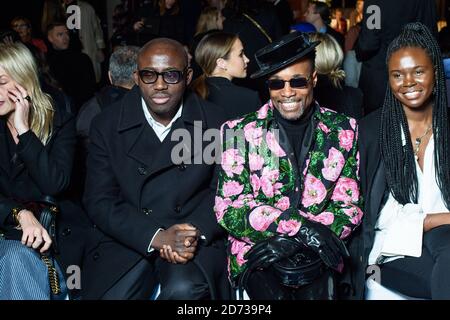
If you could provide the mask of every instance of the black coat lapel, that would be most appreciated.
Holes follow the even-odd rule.
[[[9,176],[11,180],[15,178],[25,169],[25,166],[21,159],[15,156],[15,163],[12,165],[10,156],[8,152],[6,152],[8,143],[9,143],[7,133],[8,127],[7,129],[6,121],[2,120],[0,122],[0,144],[4,146],[5,151],[1,152],[0,159],[0,166],[3,170],[5,175]]]
[[[202,155],[204,148],[203,136],[204,132],[207,128],[207,124],[201,108],[199,99],[194,95],[190,95],[184,98],[182,116],[174,122],[169,133],[163,142],[160,149],[156,153],[151,167],[150,174],[151,175],[175,165],[197,163],[198,157]],[[175,130],[182,130],[184,138],[180,138],[180,135],[173,135]],[[182,153],[176,152],[183,149]]]
[[[4,172],[5,174],[9,174],[10,168],[9,163],[10,159],[8,159],[8,153],[6,152],[1,152],[0,157],[0,167]],[[8,144],[6,133],[6,123],[2,118],[0,121],[0,143],[6,150],[7,142]]]
[[[140,127],[137,127],[123,134],[126,134],[125,140],[127,155],[144,166],[149,167],[153,161],[154,155],[157,151],[160,146],[159,141],[155,134],[152,130],[148,124],[143,123]]]
[[[282,149],[286,154],[290,162],[294,172],[295,178],[295,184],[293,190],[288,196],[291,204],[298,204],[300,200],[301,193],[300,192],[300,176],[299,169],[297,163],[296,155],[294,154],[294,150],[289,141],[288,135],[283,127],[279,125],[277,121],[274,119],[276,121],[272,121],[271,128],[270,130],[272,131],[272,129],[278,130],[279,134],[279,144]]]
[[[175,163],[172,158],[172,152],[177,145],[182,142],[176,140],[172,141],[172,135],[175,130],[181,130],[185,129],[183,122],[180,118],[174,122],[170,131],[164,140],[160,145],[158,149],[154,153],[154,158],[150,170],[150,175],[154,174],[174,165],[181,164],[179,163]],[[190,154],[189,154],[182,160],[186,161],[186,157],[190,159]]]
[[[136,86],[126,94],[122,100],[121,104],[120,113],[117,130],[123,138],[122,142],[125,143],[123,147],[129,157],[142,164],[148,167],[152,162],[154,150],[152,138],[157,139],[156,135],[153,132],[146,120],[144,112],[142,108],[142,100],[139,88]]]

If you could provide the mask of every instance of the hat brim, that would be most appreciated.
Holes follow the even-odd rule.
[[[251,79],[255,79],[263,77],[278,71],[288,66],[298,60],[299,60],[304,57],[315,49],[315,47],[319,45],[321,41],[316,41],[311,43],[311,46],[307,49],[288,59],[272,66],[268,68],[260,70],[254,73],[250,76]]]

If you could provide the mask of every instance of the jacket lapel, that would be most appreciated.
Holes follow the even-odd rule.
[[[192,94],[185,97],[183,104],[183,109],[181,117],[173,123],[171,130],[155,154],[149,175],[155,174],[172,166],[183,164],[188,164],[197,163],[197,157],[201,157],[204,149],[203,140],[203,136],[204,132],[207,128],[207,124],[201,110],[199,98],[196,95]],[[175,130],[183,130],[183,137],[176,136],[177,139],[172,140],[172,135]],[[184,150],[180,155],[176,151],[180,149]]]
[[[156,148],[152,148],[151,135],[153,133],[155,139],[157,139],[156,135],[154,134],[146,121],[144,113],[142,109],[141,95],[137,86],[135,86],[122,100],[120,111],[120,115],[117,129],[123,137],[124,147],[128,156],[143,165],[148,166],[152,163],[152,155],[155,149]]]
[[[141,126],[133,128],[125,133],[126,148],[128,156],[146,167],[150,166],[154,158],[154,154],[158,152],[158,148],[160,148],[160,144],[158,139],[156,135],[150,127],[144,123]]]
[[[371,161],[369,161],[369,165],[367,170],[370,183],[368,187],[368,191],[369,199],[366,200],[368,208],[372,214],[370,216],[372,225],[374,226],[379,215],[383,198],[385,193],[386,187],[385,171],[383,162],[381,159],[381,154],[379,148],[376,148],[377,157]]]
[[[53,125],[51,134],[47,144],[43,147],[48,151],[52,149],[51,148],[54,142],[54,138],[58,133],[62,126],[64,126],[65,122],[63,120],[62,114],[59,113],[57,108],[54,114],[53,121]],[[24,164],[19,157],[16,161],[17,161],[16,165],[13,166],[13,169],[11,173],[11,177],[12,179],[16,179],[26,168]],[[3,129],[2,133],[6,132]],[[5,142],[6,144],[6,139]]]
[[[7,152],[1,152],[0,155],[0,168],[6,173],[4,174],[9,174],[10,169],[9,168],[9,161]],[[8,142],[7,143],[6,129],[7,131],[6,125],[6,121],[2,119],[0,121],[0,144],[6,147]]]
[[[278,130],[279,134],[279,142],[280,146],[285,153],[290,165],[293,169],[295,178],[294,187],[288,195],[290,203],[295,205],[299,203],[300,197],[300,175],[295,154],[294,155],[294,150],[289,141],[289,139],[285,130],[282,126],[278,125],[277,121],[272,121],[271,129],[270,130],[274,129]],[[286,185],[287,181],[284,181],[282,183]],[[279,159],[281,162],[282,157]]]
[[[274,116],[273,111],[274,106],[270,100],[269,103],[269,108],[267,114],[265,127],[274,134],[274,130],[278,130],[278,142],[281,148],[286,155],[277,159],[281,162],[282,159],[287,159],[294,173],[294,187],[286,195],[289,199],[289,203],[296,205],[299,203],[301,195],[300,188],[301,179],[299,169],[297,165],[296,156],[294,154],[294,150],[289,141],[288,135],[283,127],[279,125]],[[288,184],[287,175],[281,182],[284,185]]]
[[[183,122],[180,118],[174,122],[170,131],[164,140],[154,154],[154,158],[150,170],[150,175],[152,175],[174,165],[180,164],[182,163],[175,163],[172,160],[172,152],[176,146],[180,143],[185,143],[185,140],[178,141],[174,140],[173,142],[171,138],[174,131],[180,129],[185,129]],[[187,160],[191,158],[190,155],[190,149],[187,153],[188,144],[183,149],[183,151],[186,151],[183,155],[185,155],[181,162],[188,162]]]
[[[21,159],[16,157],[15,164],[11,166],[11,160],[9,156],[8,152],[1,152],[0,161],[0,166],[4,171],[6,175],[10,177],[10,179],[15,179],[25,168],[25,166]],[[7,129],[6,121],[2,120],[0,123],[0,143],[6,147],[8,144]]]
[[[294,150],[290,143],[286,132],[282,126],[278,125],[277,121],[274,120],[272,103],[270,101],[270,111],[268,112],[267,119],[270,130],[277,129],[279,130],[279,142],[280,146],[286,154],[290,164],[294,171],[295,175],[295,183],[294,188],[290,194],[289,193],[290,202],[300,208],[301,206],[300,202],[302,193],[303,177],[303,171],[306,166],[306,161],[309,157],[309,153],[313,146],[313,138],[317,120],[315,116],[316,112],[320,112],[317,104],[313,105],[314,110],[302,141],[300,155],[294,155]],[[302,167],[297,167],[299,163]]]

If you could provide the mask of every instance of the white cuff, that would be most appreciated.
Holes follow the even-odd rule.
[[[420,257],[422,252],[423,228],[423,222],[426,215],[423,212],[419,206],[412,204],[406,204],[402,210],[402,214],[398,215],[396,221],[392,223],[386,231],[387,231],[386,235],[380,255],[387,256],[396,256],[400,255],[405,256]]]
[[[155,237],[160,231],[165,230],[161,228],[159,228],[155,233],[152,238],[148,247],[148,248],[147,252],[150,253],[154,251],[156,249],[152,248],[152,244]]]

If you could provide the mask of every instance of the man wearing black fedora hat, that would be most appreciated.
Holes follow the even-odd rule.
[[[225,123],[222,128],[223,153],[215,204],[216,220],[229,232],[228,255],[230,279],[234,286],[245,290],[251,299],[335,299],[334,275],[344,267],[344,258],[348,256],[344,241],[359,224],[363,214],[360,208],[362,204],[359,188],[359,158],[357,150],[357,126],[355,120],[322,107],[313,98],[313,91],[317,78],[314,66],[316,42],[310,42],[306,34],[294,32],[258,51],[255,56],[260,69],[250,77],[255,78],[266,77],[271,100],[256,112]]]

